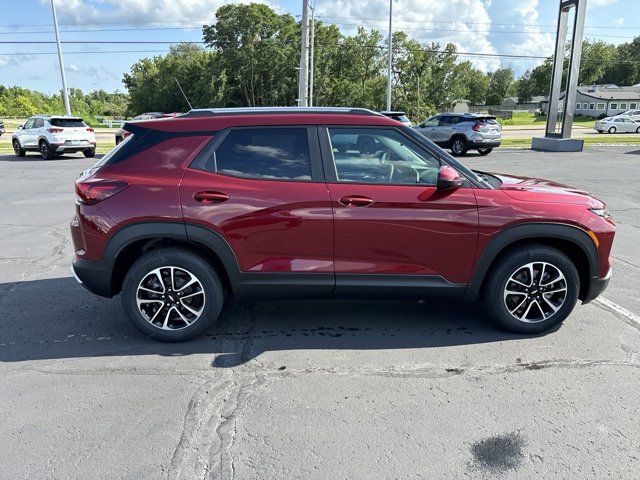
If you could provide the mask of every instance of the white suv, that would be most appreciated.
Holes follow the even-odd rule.
[[[46,159],[52,159],[59,155],[67,153],[83,152],[85,157],[95,157],[96,141],[94,130],[88,126],[81,118],[64,116],[44,116],[38,115],[30,118],[16,130],[12,137],[12,143],[15,154],[19,157],[24,157],[27,151],[38,151]]]

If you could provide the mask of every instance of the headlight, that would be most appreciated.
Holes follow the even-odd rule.
[[[609,218],[612,216],[611,215],[607,208],[603,207],[601,208],[597,208],[589,209],[590,211],[599,216],[603,218]]]

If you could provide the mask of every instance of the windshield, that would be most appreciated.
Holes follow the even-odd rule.
[[[64,128],[79,127],[85,127],[87,126],[83,120],[79,118],[53,118],[49,120],[52,126]]]

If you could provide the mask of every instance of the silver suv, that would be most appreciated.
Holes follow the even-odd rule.
[[[501,127],[494,116],[466,114],[442,113],[429,118],[413,128],[440,146],[446,148],[450,148],[453,154],[457,156],[465,155],[469,149],[475,149],[482,155],[486,155],[501,144]]]

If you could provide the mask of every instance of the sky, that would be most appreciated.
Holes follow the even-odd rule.
[[[223,0],[55,0],[63,45],[64,62],[68,85],[87,91],[102,89],[110,92],[126,90],[122,82],[123,76],[138,59],[165,53],[169,44],[151,44],[143,42],[202,41],[201,26],[213,22],[216,9],[227,2]],[[454,42],[463,53],[482,53],[488,56],[459,56],[487,72],[510,65],[518,75],[540,63],[538,59],[522,59],[490,56],[496,54],[505,55],[548,56],[552,53],[559,0],[393,0],[394,29],[401,29],[421,41]],[[17,43],[10,42],[54,42],[51,0],[0,0],[0,85],[14,85],[50,93],[60,91],[61,84],[55,44]],[[640,33],[640,0],[588,0],[585,37],[616,44],[627,42]],[[346,34],[352,34],[358,25],[387,31],[389,0],[315,0],[316,16],[325,23],[337,24]],[[302,0],[262,0],[280,13],[289,13],[300,18]]]

